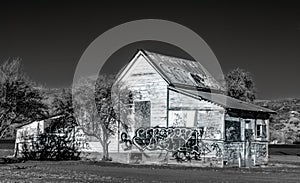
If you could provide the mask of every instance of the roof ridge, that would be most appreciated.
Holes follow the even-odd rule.
[[[150,51],[148,50],[142,49],[140,50],[147,54],[147,52],[151,54],[156,54],[160,56],[163,56],[175,59],[179,59],[192,62],[198,62],[195,60],[193,60],[185,58],[174,56],[170,55],[157,52]]]

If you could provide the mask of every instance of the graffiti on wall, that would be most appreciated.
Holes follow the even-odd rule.
[[[197,114],[197,126],[214,126],[216,127],[220,125],[221,124],[220,121],[223,121],[223,111],[211,111],[208,110],[204,111],[198,111]]]
[[[174,115],[174,119],[173,126],[182,126],[180,127],[186,126],[187,120],[187,113],[175,112],[172,114]]]
[[[221,135],[222,135],[220,130],[213,127],[207,127],[204,133],[204,137],[207,139],[217,139],[221,137]]]
[[[74,131],[73,129],[73,134],[69,134],[69,139],[75,138],[74,139],[74,143],[76,147],[80,150],[84,151],[85,150],[90,150],[92,149],[89,144],[88,141],[87,137],[81,128],[75,127]]]
[[[161,127],[154,127],[152,128],[140,128],[136,130],[134,136],[131,140],[126,132],[122,133],[121,136],[121,143],[123,144],[124,150],[131,150],[134,146],[141,151],[145,151],[146,150],[150,151],[161,150],[165,150],[169,152],[172,152],[172,156],[179,161],[201,160],[202,157],[209,154],[214,154],[215,157],[222,157],[222,151],[219,144],[215,141],[211,141],[203,140],[204,132],[203,128],[185,128],[173,127],[169,128]]]
[[[241,157],[241,153],[243,152],[243,147],[241,143],[225,143],[224,146],[224,153],[223,158],[226,166],[227,165],[235,165],[239,163],[240,162],[238,162]]]
[[[119,141],[123,144],[123,148],[125,151],[133,149],[132,148],[132,142],[127,133],[123,132],[121,135],[121,141]]]
[[[257,159],[262,158],[266,158],[267,156],[267,144],[255,144],[256,146],[256,155],[255,153]]]

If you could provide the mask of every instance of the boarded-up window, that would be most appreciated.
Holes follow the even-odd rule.
[[[195,117],[196,111],[190,111],[192,110],[187,111],[179,110],[170,110],[169,113],[169,117],[168,126],[171,127],[195,127],[195,121],[196,115]]]
[[[134,109],[135,123],[135,127],[136,129],[142,127],[147,128],[145,127],[150,127],[151,119],[151,105],[150,101],[135,101],[134,104]]]
[[[225,133],[226,141],[231,141],[235,142],[237,141],[241,141],[241,133],[240,122],[230,121],[225,121]]]
[[[169,119],[169,126],[176,127],[186,127],[188,116],[188,112],[186,111],[172,111],[168,114],[170,114]]]
[[[198,111],[197,116],[197,127],[211,127],[220,128],[220,126],[223,121],[223,113],[220,111]]]

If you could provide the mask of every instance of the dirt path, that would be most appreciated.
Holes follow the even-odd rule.
[[[0,165],[0,181],[3,182],[300,182],[300,167],[283,167],[261,168],[246,169],[230,168],[223,169],[217,168],[189,168],[146,166],[131,166],[115,164],[84,162],[28,162],[24,163],[5,165]]]

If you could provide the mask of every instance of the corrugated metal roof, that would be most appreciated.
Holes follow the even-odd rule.
[[[170,88],[172,89],[179,92],[179,93],[183,93],[197,97],[201,98],[201,99],[209,101],[222,106],[223,107],[228,109],[232,109],[248,111],[255,112],[274,113],[276,113],[275,111],[262,107],[246,102],[227,96],[222,94],[205,92],[203,91],[191,90],[180,88]]]
[[[185,85],[195,87],[207,88],[217,90],[225,90],[205,69],[200,63],[196,61],[179,58],[160,54],[143,50],[142,50],[146,55],[152,63],[163,75],[167,77],[166,79],[172,84],[176,85],[177,84]]]

